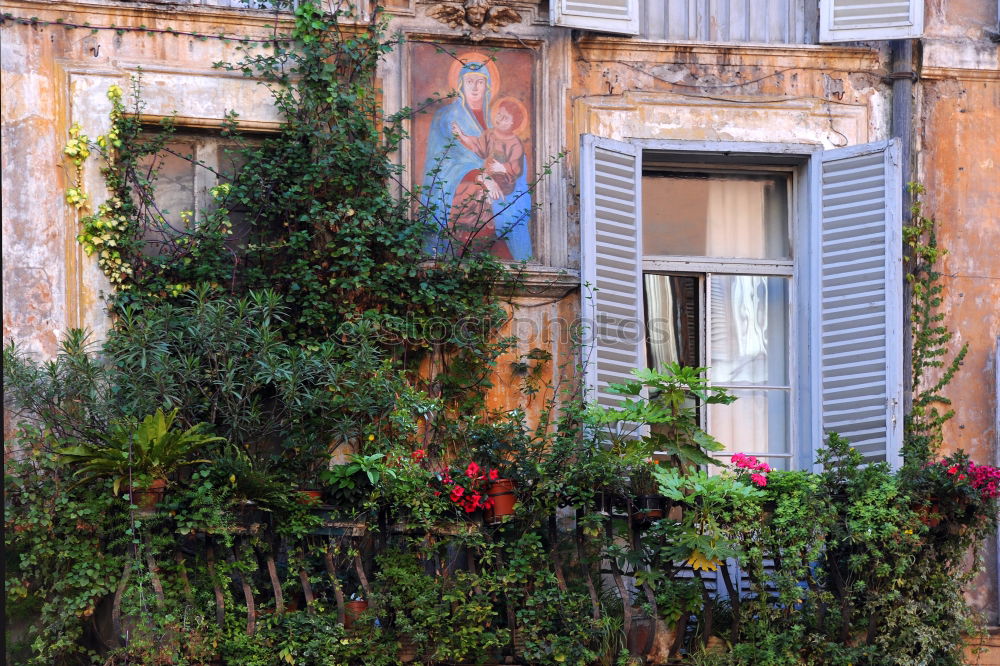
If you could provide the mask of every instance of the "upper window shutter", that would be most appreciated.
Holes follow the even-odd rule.
[[[635,35],[639,33],[639,15],[638,0],[551,0],[552,14],[552,25],[595,31]]]
[[[817,257],[814,303],[818,305],[813,343],[817,388],[813,392],[813,408],[820,424],[813,436],[824,439],[829,431],[845,436],[867,461],[886,461],[897,467],[901,462],[903,386],[902,242],[901,237],[902,176],[897,139],[883,142],[827,151],[821,155],[819,194],[820,202],[818,233],[813,255]]]
[[[633,145],[583,134],[580,165],[582,310],[584,326],[584,357],[587,398],[606,406],[616,406],[623,398],[606,390],[608,383],[623,383],[632,379],[631,370],[645,367],[645,335],[642,282],[642,250],[640,220],[641,149]]]
[[[923,0],[820,0],[820,43],[834,42],[902,39],[921,37],[923,29]]]

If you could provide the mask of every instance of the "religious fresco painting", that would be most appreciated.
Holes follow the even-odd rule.
[[[431,98],[439,99],[414,117],[412,132],[414,185],[421,186],[420,200],[436,228],[429,248],[435,254],[487,250],[503,261],[523,261],[534,256],[529,226],[532,212],[533,151],[534,147],[534,56],[530,50],[515,48],[498,49],[439,46],[425,43],[411,43],[410,76],[411,106]]]

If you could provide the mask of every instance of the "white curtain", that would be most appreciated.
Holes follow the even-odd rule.
[[[712,275],[709,281],[711,318],[709,324],[711,379],[715,384],[766,384],[768,379],[768,283],[766,278],[757,276],[732,276]],[[765,243],[762,220],[765,215],[764,191],[759,182],[733,179],[709,181],[707,213],[707,245],[709,255],[725,257],[764,257]],[[740,391],[738,400],[731,405],[714,408],[710,411],[710,427],[715,437],[733,451],[763,453],[768,451],[768,397],[766,391]]]

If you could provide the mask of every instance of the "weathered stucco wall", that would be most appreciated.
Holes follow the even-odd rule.
[[[266,90],[237,75],[220,72],[211,63],[237,59],[236,44],[215,39],[201,40],[178,35],[64,28],[57,26],[33,27],[8,23],[3,30],[3,193],[4,335],[45,356],[55,353],[62,331],[69,327],[88,327],[99,337],[107,325],[100,295],[108,287],[94,260],[85,256],[76,240],[78,218],[61,197],[73,176],[62,154],[71,123],[79,122],[91,138],[107,130],[110,105],[105,93],[112,83],[127,87],[130,76],[142,72],[144,112],[152,116],[179,115],[182,123],[209,124],[221,120],[227,110],[237,110],[243,119],[260,124],[274,124],[276,117]],[[125,9],[99,4],[43,5],[13,2],[4,7],[19,16],[34,16],[43,21],[89,22],[95,25],[112,25],[266,38],[267,15],[233,9],[132,7]],[[84,169],[84,182],[94,207],[106,197],[97,161],[91,158]]]
[[[522,337],[517,350],[501,360],[489,405],[502,410],[522,404],[520,358],[537,347],[553,355],[539,377],[546,381],[575,362],[572,326],[578,311],[578,292],[572,288],[578,263],[579,231],[574,190],[581,133],[618,137],[795,142],[833,147],[878,140],[889,136],[890,91],[887,44],[825,46],[673,44],[577,34],[548,26],[543,4],[516,2],[524,20],[500,33],[505,44],[525,44],[543,59],[538,80],[539,156],[542,161],[562,150],[570,151],[541,187],[536,240],[546,263],[567,273],[538,271],[522,293],[512,331]],[[265,90],[250,81],[212,69],[212,62],[237,59],[236,44],[176,35],[5,25],[2,39],[4,335],[43,355],[52,355],[66,326],[87,326],[100,333],[107,325],[99,294],[107,287],[93,260],[84,256],[76,242],[76,216],[61,200],[70,175],[60,153],[72,121],[80,121],[91,137],[105,129],[108,104],[104,94],[110,83],[126,84],[129,75],[143,69],[148,115],[181,115],[181,124],[210,125],[232,108],[257,128],[273,127],[276,119]],[[958,414],[945,431],[949,449],[964,448],[980,462],[997,460],[996,347],[1000,329],[1000,195],[1000,48],[985,36],[997,23],[995,3],[978,0],[929,0],[926,9],[927,36],[922,42],[922,78],[917,84],[918,179],[928,187],[925,211],[939,220],[941,243],[947,247],[945,313],[959,343],[971,347],[962,371],[948,391]],[[48,3],[8,0],[4,10],[22,16],[212,34],[266,37],[274,15],[239,9],[133,3],[76,2]],[[393,27],[423,39],[460,39],[460,32],[426,16],[429,3],[395,0]],[[394,54],[384,66],[385,98],[390,107],[412,103],[404,80],[409,64]],[[976,588],[976,600],[997,622],[996,569]],[[94,205],[104,197],[96,162],[89,163],[84,177]],[[542,396],[526,402],[531,417],[537,417]]]
[[[1000,46],[988,39],[987,31],[997,29],[997,3],[957,0],[929,4],[921,74],[919,112],[914,124],[918,134],[918,179],[926,188],[924,213],[937,221],[940,245],[948,250],[941,267],[944,288],[942,310],[947,325],[954,333],[953,352],[967,343],[969,351],[961,369],[945,392],[955,411],[955,418],[945,425],[944,435],[946,451],[965,450],[976,462],[1000,464],[1000,434],[998,430],[997,359],[1000,348],[1000,246]],[[977,606],[987,612],[993,624],[1000,624],[1000,560],[995,540],[985,548],[986,570],[967,591]]]

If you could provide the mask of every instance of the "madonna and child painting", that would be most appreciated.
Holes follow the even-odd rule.
[[[439,97],[424,113],[416,116],[412,134],[415,183],[421,186],[420,201],[436,229],[430,244],[431,252],[460,254],[485,250],[504,261],[529,260],[533,255],[529,226],[532,210],[531,179],[533,136],[533,56],[527,49],[449,50],[431,44],[415,43],[411,45],[411,92],[413,101]]]

